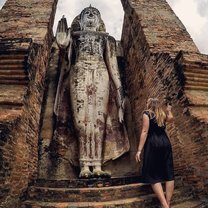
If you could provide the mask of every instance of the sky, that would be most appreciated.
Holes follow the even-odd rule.
[[[82,10],[84,8],[90,5],[90,4],[100,10],[102,18],[104,21],[106,26],[107,32],[114,37],[119,40],[120,39],[123,21],[123,9],[120,0],[59,0],[57,8],[55,21],[54,28],[54,32],[56,29],[58,20],[64,15],[67,19],[69,27],[72,21]],[[208,54],[208,19],[208,0],[167,0],[167,1],[173,10],[185,26],[201,53]],[[7,0],[0,0],[0,9],[4,2]]]

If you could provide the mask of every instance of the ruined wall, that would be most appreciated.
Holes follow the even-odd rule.
[[[206,81],[197,77],[197,71],[203,71],[205,77],[207,77],[208,67],[208,57],[204,55],[199,54],[198,50],[184,27],[180,21],[175,15],[165,0],[153,0],[149,1],[137,0],[132,1],[122,0],[125,13],[122,38],[122,42],[127,64],[127,74],[129,93],[136,134],[140,136],[142,112],[145,108],[147,98],[156,96],[163,101],[171,101],[173,106],[174,122],[168,126],[168,132],[173,146],[175,171],[178,180],[182,180],[186,184],[188,183],[198,191],[206,194],[207,188],[207,155],[207,130],[208,123],[207,116],[202,116],[208,114],[207,91],[207,79]],[[196,94],[199,99],[193,99]],[[178,53],[181,50],[186,51]],[[196,88],[199,84],[200,88]]]
[[[52,38],[52,29],[57,0],[48,0],[44,1],[38,0],[32,0],[30,1],[26,0],[7,0],[0,12],[0,21],[1,25],[0,32],[0,38],[32,38],[33,42],[42,44]]]
[[[199,52],[196,46],[187,32],[186,29],[165,0],[152,0],[154,1],[148,0],[147,1],[141,0],[132,0],[128,1],[122,0],[126,16],[129,20],[131,24],[135,24],[132,30],[132,36],[134,37],[134,41],[139,41],[141,37],[137,35],[142,31],[146,44],[151,51],[152,52],[167,52],[171,54],[176,53],[181,50],[185,51],[194,52]],[[124,33],[123,36],[127,36]],[[136,40],[135,38],[139,38]]]
[[[207,96],[207,80],[208,59],[206,55],[201,55],[182,24],[164,0],[122,0],[125,12],[125,16],[122,42],[126,59],[129,95],[134,123],[135,133],[139,138],[142,111],[144,110],[147,97],[152,96],[157,96],[162,99],[169,97],[172,101],[175,120],[168,128],[174,151],[175,174],[182,179],[184,183],[189,183],[199,191],[205,193],[207,189],[207,151],[207,128],[208,103]],[[38,159],[38,150],[39,124],[47,63],[52,40],[52,27],[57,0],[8,0],[0,12],[0,65],[8,68],[0,67],[0,190],[0,207],[18,207],[18,197],[27,187],[29,182],[37,177]],[[132,163],[134,155],[131,151],[131,158],[125,162]],[[132,152],[137,150],[133,142]],[[47,126],[45,126],[45,134],[47,134]],[[178,53],[181,49],[186,52]]]
[[[52,40],[52,28],[57,0],[48,0],[44,1],[38,0],[33,0],[29,1],[23,0],[7,0],[0,13],[0,90],[0,120],[0,154],[1,158],[0,173],[1,186],[0,193],[0,207],[18,207],[18,198],[26,189],[29,182],[37,177],[38,159],[38,145],[40,114],[42,102],[46,69],[48,64],[48,58]]]

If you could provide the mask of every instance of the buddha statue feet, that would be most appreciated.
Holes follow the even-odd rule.
[[[104,178],[111,178],[111,173],[105,171]]]
[[[81,170],[80,175],[79,173],[79,178],[83,179],[87,179],[92,178],[93,175],[91,171],[89,170]]]
[[[95,170],[97,169],[93,170],[93,177],[96,178],[110,178],[111,176],[112,175],[108,172],[100,170]]]

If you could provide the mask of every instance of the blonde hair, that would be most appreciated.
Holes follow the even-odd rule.
[[[157,98],[150,98],[146,101],[148,102],[148,107],[147,105],[148,111],[153,112],[156,118],[156,119],[158,126],[162,127],[162,126],[166,125],[165,124],[166,115],[162,108],[161,104]]]

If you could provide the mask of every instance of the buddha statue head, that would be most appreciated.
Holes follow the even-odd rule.
[[[95,8],[90,5],[90,6],[83,9],[81,13],[76,17],[72,23],[71,27],[73,31],[96,31],[105,32],[105,26],[100,14],[99,10]]]

